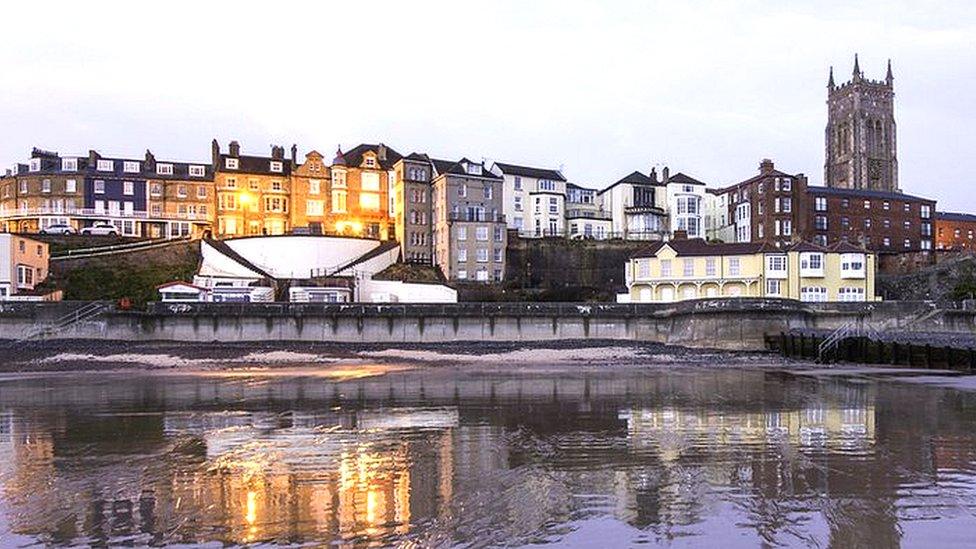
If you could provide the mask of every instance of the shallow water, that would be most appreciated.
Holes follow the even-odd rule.
[[[374,369],[363,375],[309,375],[298,369],[282,374],[156,375],[131,372],[0,378],[0,545],[295,544],[461,546],[550,544],[601,547],[645,545],[752,547],[760,545],[863,547],[971,545],[976,539],[976,395],[950,389],[893,382],[812,378],[752,369],[674,369],[538,368],[520,372],[442,367],[409,371]]]

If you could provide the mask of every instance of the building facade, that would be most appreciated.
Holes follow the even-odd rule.
[[[804,174],[788,174],[775,169],[774,163],[767,158],[760,162],[758,175],[728,187],[711,191],[716,197],[713,202],[715,209],[724,208],[723,212],[714,211],[711,215],[713,224],[712,237],[727,242],[766,242],[783,249],[799,238],[805,221],[802,202],[807,184]],[[726,240],[720,236],[730,237],[734,240]]]
[[[632,257],[625,266],[625,276],[628,292],[620,300],[632,302],[665,302],[714,297],[771,297],[795,299],[803,301],[874,301],[875,257],[873,253],[844,242],[828,249],[801,241],[783,250],[764,242],[756,243],[710,244],[701,239],[675,239],[670,241],[654,243]]]
[[[330,230],[334,230],[331,217],[330,184],[331,178],[330,169],[324,158],[319,152],[313,150],[306,154],[304,162],[292,168],[291,181],[291,224],[292,230],[303,229],[310,234],[327,234]],[[293,150],[293,156],[297,156],[297,150]]]
[[[963,213],[943,212],[937,212],[935,219],[936,242],[935,247],[940,250],[971,250],[976,249],[976,215]]]
[[[507,229],[503,207],[503,181],[501,176],[493,174],[481,163],[464,158],[459,161],[431,160],[434,168],[433,181],[434,262],[449,280],[488,282],[498,282],[504,280],[507,239]]]
[[[665,191],[667,197],[669,224],[672,231],[684,231],[688,238],[705,238],[705,231],[704,214],[706,195],[706,184],[680,172],[671,176],[664,176]]]
[[[290,230],[290,187],[293,162],[286,160],[283,147],[272,145],[271,156],[242,155],[240,145],[236,140],[229,144],[227,153],[222,153],[216,138],[212,143],[212,163],[216,200],[216,220],[214,234],[219,238],[261,235],[281,235]]]
[[[381,143],[377,144],[361,144],[344,153],[339,149],[331,165],[331,211],[333,234],[374,238],[386,240],[394,237],[393,203],[395,175],[394,166],[401,159],[401,155],[391,148]]]
[[[807,217],[803,238],[822,246],[827,246],[842,242],[856,243],[879,253],[911,252],[931,250],[933,245],[936,204],[933,200],[895,192],[810,186],[806,188],[806,207],[804,211]]]
[[[561,236],[565,235],[566,204],[566,192],[567,182],[564,176],[557,170],[538,168],[495,162],[491,171],[503,178],[503,194],[504,212],[509,228],[518,230],[520,235],[530,237]]]
[[[853,74],[851,81],[835,86],[832,67],[829,74],[827,103],[828,109],[828,120],[825,132],[825,184],[829,187],[853,189],[866,189],[891,192],[899,192],[897,153],[896,127],[894,115],[893,75],[889,59],[885,81],[873,81],[865,78],[855,54]]]
[[[176,237],[200,234],[211,226],[213,218],[213,176],[205,163],[158,161],[148,150],[144,158],[108,158],[93,150],[86,156],[65,156],[35,148],[27,164],[18,164],[0,182],[0,222],[5,230],[23,232],[43,232],[52,226],[68,226],[77,231],[101,221],[112,224],[118,234],[125,236]]]
[[[410,263],[431,264],[433,257],[433,234],[432,193],[431,179],[433,168],[430,158],[425,154],[413,153],[401,159],[394,165],[393,214],[395,226],[395,237],[401,246],[403,260]]]
[[[32,294],[35,288],[39,284],[48,276],[49,260],[49,244],[18,235],[6,234],[0,234],[0,300],[14,299]]]
[[[661,240],[669,233],[667,205],[666,185],[657,179],[656,169],[652,168],[648,176],[635,171],[597,193],[598,203],[611,216],[611,232],[613,237],[635,240]]]
[[[597,190],[580,186],[572,183],[567,183],[566,188],[565,213],[566,221],[566,235],[570,238],[578,238],[604,240],[610,237],[613,231],[611,214],[603,209]]]

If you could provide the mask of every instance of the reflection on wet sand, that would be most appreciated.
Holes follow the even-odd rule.
[[[967,413],[969,397],[941,390],[803,380],[762,372],[666,372],[519,377],[412,372],[365,379],[250,378],[246,379],[150,377],[105,383],[30,379],[0,384],[0,506],[12,535],[54,544],[192,543],[325,542],[358,546],[410,540],[422,544],[484,542],[519,544],[558,541],[571,532],[579,536],[593,516],[612,517],[627,528],[623,542],[692,539],[715,543],[716,521],[756,542],[896,546],[922,509],[941,514],[970,509],[973,501],[973,421]],[[927,414],[905,414],[906,404]]]

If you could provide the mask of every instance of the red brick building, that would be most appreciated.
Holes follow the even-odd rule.
[[[942,250],[969,250],[976,249],[976,215],[971,214],[947,212],[937,212],[935,220],[936,240],[936,248]]]
[[[930,199],[894,192],[859,189],[848,189],[810,186],[806,188],[805,209],[806,220],[803,238],[823,246],[831,245],[840,241],[858,243],[873,251],[894,253],[933,250],[935,211],[936,202]]]

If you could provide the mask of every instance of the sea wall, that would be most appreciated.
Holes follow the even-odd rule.
[[[881,330],[896,329],[972,332],[976,326],[976,314],[970,310],[948,309],[929,302],[839,303],[802,303],[788,299],[700,299],[670,304],[499,303],[415,304],[189,304],[151,303],[147,312],[112,310],[41,336],[47,339],[90,339],[140,341],[234,342],[288,341],[386,343],[424,343],[470,341],[499,341],[508,342],[592,339],[655,342],[705,348],[756,350],[764,348],[764,335],[799,329],[833,329],[858,319]],[[67,303],[24,303],[0,304],[0,339],[18,339],[37,334],[38,328],[64,317],[84,304]]]

